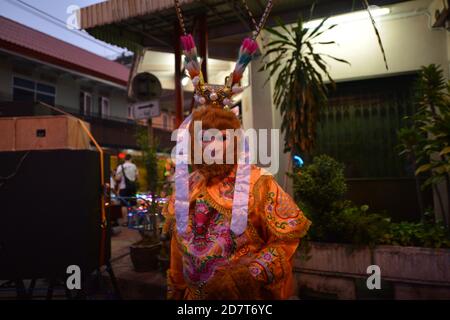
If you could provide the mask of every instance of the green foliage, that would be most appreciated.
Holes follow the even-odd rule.
[[[344,166],[332,158],[326,155],[321,155],[314,158],[311,164],[293,174],[294,190],[295,197],[306,216],[314,222],[309,233],[310,239],[318,241],[351,243],[361,245],[371,245],[375,244],[376,240],[383,236],[388,220],[382,215],[368,212],[368,206],[357,206],[350,202],[342,200],[347,188],[344,173]]]
[[[149,190],[153,195],[158,195],[160,191],[160,187],[158,169],[158,161],[156,149],[157,143],[154,137],[152,144],[150,141],[147,127],[138,126],[136,135],[137,143],[143,154],[143,159],[147,173],[146,179]],[[159,242],[158,229],[156,228],[157,224],[156,213],[158,213],[158,203],[152,200],[147,202],[150,222],[153,227],[151,230],[139,230],[142,238],[142,243],[151,244]]]
[[[418,82],[417,89],[417,100],[419,108],[417,113],[414,117],[414,128],[422,134],[423,139],[418,142],[416,146],[420,147],[416,152],[418,160],[421,164],[416,171],[417,175],[424,172],[430,172],[431,176],[425,183],[425,185],[430,185],[438,183],[448,177],[450,173],[450,92],[445,90],[449,88],[444,79],[442,69],[434,64],[422,68]],[[439,156],[432,156],[435,154]]]
[[[294,180],[294,193],[299,206],[305,214],[313,223],[306,239],[312,241],[346,243],[358,246],[363,245],[374,246],[378,244],[385,244],[409,246],[440,247],[450,247],[450,234],[443,224],[433,222],[432,214],[429,210],[421,223],[403,222],[394,224],[386,214],[370,212],[368,205],[358,206],[347,200],[341,200],[346,190],[346,185],[343,171],[344,167],[329,156],[323,155],[314,158],[312,163],[291,175]],[[302,245],[303,251],[307,251],[308,243]]]
[[[412,125],[408,128],[402,128],[398,134],[400,145],[398,146],[400,154],[406,157],[413,166],[416,176],[426,174],[427,178],[422,187],[435,186],[443,181],[446,183],[448,195],[450,194],[450,83],[446,83],[442,69],[438,66],[431,64],[432,65],[422,67],[416,86],[416,102],[418,106],[418,110],[415,115],[407,119]],[[444,199],[439,193],[439,199]],[[441,207],[445,207],[443,203],[440,203]],[[435,188],[436,193],[441,192]]]
[[[373,246],[384,236],[390,221],[385,215],[376,213],[369,212],[369,208],[367,205],[357,206],[346,200],[343,205],[337,205],[331,213],[325,215],[326,219],[328,220],[326,224],[327,228],[326,241],[351,243],[359,245],[368,245]]]
[[[413,161],[415,164],[415,159],[417,152],[418,154],[418,149],[419,143],[423,138],[419,132],[415,128],[411,127],[407,127],[399,129],[398,133],[399,144],[397,148],[399,152],[399,155],[404,156],[409,162]]]
[[[269,70],[269,78],[276,75],[276,80],[274,88],[274,104],[280,109],[282,117],[281,129],[285,136],[285,151],[293,151],[297,150],[309,152],[313,147],[316,134],[316,125],[319,109],[326,105],[328,89],[324,82],[323,75],[327,78],[334,87],[334,82],[328,71],[328,67],[325,57],[348,64],[347,61],[326,54],[315,52],[314,45],[333,45],[335,41],[321,42],[316,38],[337,25],[326,27],[324,25],[328,18],[323,19],[317,27],[309,29],[304,27],[303,20],[300,16],[296,24],[289,28],[285,25],[281,19],[276,20],[280,29],[265,28],[273,37],[266,47],[266,52],[262,58],[270,60],[260,70]],[[273,54],[274,59],[270,59]]]
[[[158,162],[156,146],[157,146],[157,141],[150,145],[147,127],[138,126],[136,135],[137,143],[143,154],[143,159],[147,174],[146,178],[149,191],[158,194],[160,190],[160,186],[159,181],[160,180],[158,166]]]
[[[369,212],[368,205],[358,206],[349,201],[337,201],[331,205],[331,210],[323,212],[322,214],[317,214],[314,209],[304,204],[299,203],[306,216],[314,222],[308,234],[308,239],[313,241],[328,242],[347,243],[357,245],[366,245],[373,246],[378,243],[380,239],[384,238],[385,234],[391,220],[383,214]]]
[[[409,222],[401,222],[399,223],[392,223],[384,236],[380,241],[381,244],[409,246],[429,247],[440,248],[450,248],[450,233],[442,223],[425,223],[421,222],[417,223]]]
[[[297,171],[293,176],[292,174],[294,185],[294,193],[297,199],[300,199],[310,206],[321,212],[325,210],[329,210],[331,205],[342,198],[347,189],[344,173],[344,166],[332,158],[326,155],[321,155],[314,158],[312,164],[309,165],[304,169]]]

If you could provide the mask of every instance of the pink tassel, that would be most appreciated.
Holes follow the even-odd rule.
[[[258,48],[257,42],[256,41],[251,39],[252,38],[245,38],[241,47],[242,51],[246,51],[251,55],[256,52],[256,51]]]
[[[190,33],[189,36],[189,40],[188,38],[189,42],[189,45],[191,49],[196,47],[193,37]]]
[[[195,44],[193,38],[191,34],[189,34],[185,36],[181,36],[181,40],[184,51],[188,52],[195,48]]]

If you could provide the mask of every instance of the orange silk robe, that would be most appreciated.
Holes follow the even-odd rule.
[[[248,221],[246,231],[239,236],[234,235],[230,228],[235,176],[231,176],[212,186],[206,186],[203,176],[195,171],[190,177],[190,203],[189,222],[186,234],[178,235],[176,228],[176,219],[174,209],[174,195],[172,195],[164,209],[163,213],[166,219],[162,232],[171,236],[171,248],[170,267],[167,274],[168,288],[168,299],[204,299],[203,287],[219,268],[226,268],[236,263],[247,265],[250,273],[255,279],[264,283],[265,290],[270,292],[274,299],[286,299],[293,295],[293,282],[292,267],[294,254],[299,244],[299,239],[305,235],[311,223],[304,215],[289,195],[281,189],[272,176],[263,169],[252,165],[250,183]],[[206,223],[202,220],[196,224],[194,217],[202,216],[203,212],[210,217]],[[258,299],[257,292],[254,299]]]

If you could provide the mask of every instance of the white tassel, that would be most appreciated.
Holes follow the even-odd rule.
[[[240,93],[244,90],[243,88],[236,85],[234,87],[233,85],[232,92],[236,94],[238,93]]]

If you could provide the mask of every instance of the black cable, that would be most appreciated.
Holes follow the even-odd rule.
[[[31,151],[27,151],[21,158],[14,172],[9,175],[5,177],[0,177],[0,180],[4,180],[0,183],[0,188],[2,188],[8,180],[12,179],[18,172],[23,162],[28,155]]]

